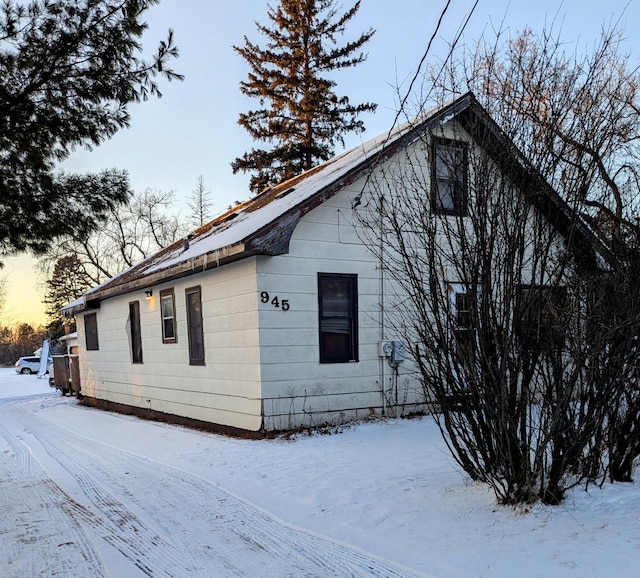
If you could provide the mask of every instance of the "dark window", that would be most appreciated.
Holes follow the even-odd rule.
[[[433,213],[441,215],[456,215],[463,216],[467,214],[467,147],[465,143],[442,139],[435,139],[433,147],[432,178],[432,190],[431,203]]]
[[[354,361],[358,361],[357,310],[357,275],[319,273],[318,277],[320,352],[320,363],[334,363]]]
[[[140,316],[139,301],[129,302],[129,317],[131,337],[132,363],[143,363],[142,350],[142,342],[140,324]]]
[[[99,350],[98,334],[97,321],[97,317],[96,313],[90,313],[84,315],[85,338],[86,348],[88,350]]]
[[[475,360],[476,338],[476,301],[473,296],[469,294],[459,286],[451,289],[453,290],[451,302],[454,327],[454,350],[460,363],[471,363]]]
[[[526,349],[533,350],[558,350],[562,348],[565,339],[567,294],[565,287],[532,286],[525,285],[520,287],[518,306],[518,325],[517,329],[521,345]]]
[[[175,307],[174,291],[171,287],[171,289],[162,290],[160,293],[160,307],[162,327],[162,337],[163,343],[174,343],[178,340],[176,336]]]
[[[188,333],[189,359],[190,365],[205,365],[205,360],[204,341],[202,311],[201,296],[201,291],[200,287],[186,288],[187,327]]]

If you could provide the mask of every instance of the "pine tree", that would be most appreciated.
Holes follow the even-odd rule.
[[[202,174],[198,179],[196,187],[189,198],[188,205],[190,212],[190,224],[196,227],[200,227],[206,223],[211,219],[211,209],[213,202],[211,199],[211,189],[206,187]]]
[[[246,61],[250,68],[248,79],[240,84],[241,93],[259,100],[262,108],[240,115],[239,122],[256,141],[274,143],[270,149],[253,149],[232,162],[233,172],[251,172],[250,188],[255,194],[268,186],[279,183],[332,157],[336,143],[344,145],[344,134],[364,132],[364,123],[357,117],[362,113],[375,111],[376,105],[372,103],[352,105],[347,96],[339,96],[333,91],[337,83],[330,76],[330,72],[354,66],[366,60],[366,55],[359,50],[376,32],[371,28],[355,40],[339,46],[336,38],[343,34],[347,24],[355,15],[361,6],[359,0],[345,14],[339,15],[335,0],[280,0],[277,7],[269,7],[267,15],[274,27],[269,27],[256,23],[258,31],[268,39],[264,49],[244,38],[244,47],[233,47]]]
[[[143,19],[146,10],[160,0],[34,0],[30,1],[2,0],[0,11],[0,255],[27,249],[42,253],[62,233],[72,229],[80,233],[89,231],[113,208],[128,199],[130,192],[126,172],[112,170],[96,175],[70,175],[57,172],[58,162],[65,159],[75,148],[96,146],[129,124],[128,104],[160,94],[155,77],[160,75],[169,80],[182,78],[168,67],[170,60],[178,55],[171,32],[148,63],[140,58],[142,36],[147,26]]]
[[[78,298],[92,286],[91,281],[77,255],[71,254],[57,260],[51,276],[46,282],[47,291],[43,302],[46,306],[45,311],[49,320],[48,327],[53,335],[58,336],[63,333],[62,329],[64,320],[59,311],[62,307]]]

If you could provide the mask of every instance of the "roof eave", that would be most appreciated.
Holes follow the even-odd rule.
[[[67,311],[74,310],[73,315],[82,311],[99,307],[99,302],[109,298],[141,290],[215,268],[256,254],[254,251],[247,249],[244,242],[240,242],[189,259],[178,263],[170,267],[156,271],[116,285],[110,285],[102,289],[97,289],[88,293],[84,297],[84,305],[71,308]]]

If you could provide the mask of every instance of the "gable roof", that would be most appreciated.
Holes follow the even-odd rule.
[[[290,238],[300,218],[347,186],[366,174],[380,161],[429,131],[455,117],[473,137],[482,126],[482,136],[486,141],[487,129],[495,147],[507,149],[516,166],[530,177],[537,174],[476,100],[472,93],[468,93],[441,105],[430,109],[418,118],[403,124],[285,182],[269,188],[245,202],[238,205],[193,232],[184,239],[175,242],[100,285],[88,291],[83,298],[67,306],[64,310],[69,316],[83,309],[95,307],[104,299],[194,274],[254,255],[280,255],[288,252]],[[537,201],[541,209],[556,220],[554,224],[561,230],[576,222],[562,198],[540,177],[533,180],[541,193]],[[593,236],[585,225],[580,237]]]

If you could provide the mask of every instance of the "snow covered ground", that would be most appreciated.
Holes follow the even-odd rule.
[[[290,440],[250,441],[229,438],[85,408],[51,390],[45,380],[15,374],[14,369],[0,369],[0,578],[44,576],[86,577],[232,577],[429,576],[440,577],[630,577],[640,575],[640,487],[629,484],[575,490],[561,507],[536,506],[518,511],[497,506],[491,493],[483,486],[471,484],[453,463],[430,419],[360,424],[339,434],[306,436]]]

